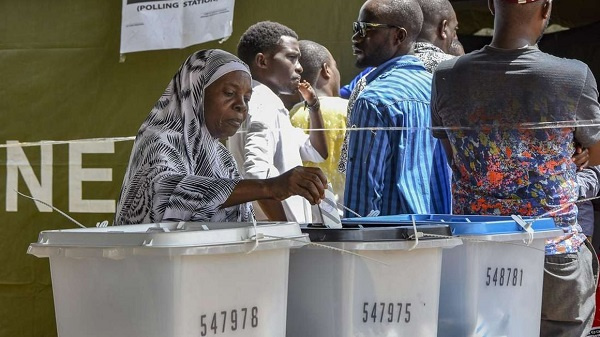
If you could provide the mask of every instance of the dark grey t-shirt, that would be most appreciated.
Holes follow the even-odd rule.
[[[600,123],[600,107],[598,103],[598,91],[595,79],[588,66],[580,61],[556,57],[541,51],[535,47],[513,50],[504,50],[486,46],[481,50],[441,63],[435,73],[432,91],[432,100],[433,126],[466,126],[465,121],[469,124],[505,123],[510,124],[566,121],[571,122],[578,121],[584,124],[591,124],[584,121],[595,120]],[[600,126],[576,128],[575,137],[584,147],[590,146],[600,140]],[[447,138],[444,130],[433,132],[436,138]]]

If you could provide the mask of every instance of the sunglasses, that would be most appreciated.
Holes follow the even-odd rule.
[[[365,37],[368,30],[372,29],[381,28],[402,28],[400,27],[395,25],[385,24],[376,23],[360,22],[356,21],[358,22],[353,22],[353,34],[357,34],[361,37]]]

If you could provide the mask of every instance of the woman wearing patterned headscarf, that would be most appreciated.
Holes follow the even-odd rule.
[[[123,184],[114,221],[115,225],[175,221],[249,221],[252,213],[251,201],[261,199],[282,200],[292,195],[301,195],[314,204],[323,198],[326,179],[320,169],[297,167],[276,178],[260,180],[241,180],[232,156],[219,140],[235,134],[247,115],[247,106],[252,90],[250,73],[247,66],[235,56],[224,51],[215,49],[199,51],[191,55],[183,64],[139,130],[135,141]]]

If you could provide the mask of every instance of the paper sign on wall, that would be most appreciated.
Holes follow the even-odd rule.
[[[172,1],[158,0],[123,0],[120,53],[127,53],[148,50],[183,48],[196,44],[228,37],[232,34],[233,13],[235,0],[176,0]]]

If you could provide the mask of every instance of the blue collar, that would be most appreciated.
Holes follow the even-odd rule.
[[[415,67],[420,68],[424,71],[427,71],[423,63],[419,58],[414,55],[403,55],[398,57],[393,58],[383,63],[377,67],[372,71],[365,76],[366,83],[370,83],[374,79],[383,74],[392,68],[409,67]]]

